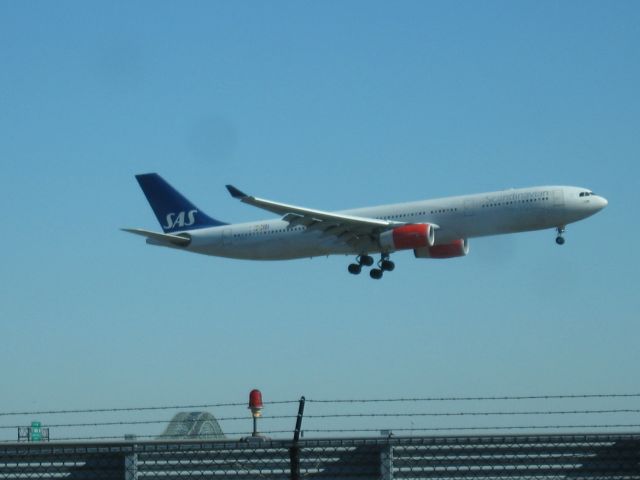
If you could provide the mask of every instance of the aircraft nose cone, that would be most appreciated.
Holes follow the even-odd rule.
[[[600,210],[604,209],[608,204],[608,202],[606,198],[599,196],[598,195],[597,200],[598,200],[596,204],[597,205],[597,209]]]

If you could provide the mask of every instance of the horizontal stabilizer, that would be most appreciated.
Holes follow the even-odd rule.
[[[191,241],[190,237],[186,236],[186,234],[181,235],[163,234],[165,233],[154,232],[142,229],[134,229],[124,228],[120,230],[134,234],[143,236],[156,242],[161,244],[185,247],[189,245]]]

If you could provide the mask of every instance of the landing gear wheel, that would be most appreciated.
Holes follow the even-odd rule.
[[[563,245],[565,242],[563,235],[565,231],[565,227],[563,226],[557,227],[557,230],[558,235],[555,240],[558,245]]]
[[[383,272],[381,269],[375,268],[370,270],[370,277],[377,280],[382,278],[383,274]]]
[[[348,269],[349,273],[356,275],[360,274],[361,272],[361,268],[360,264],[357,264],[353,263],[348,266]]]
[[[371,256],[367,255],[360,255],[357,259],[358,263],[362,266],[364,266],[369,267],[373,265],[374,261],[374,260]]]
[[[561,236],[556,237],[556,240],[555,240],[558,245],[563,245],[565,243],[565,239]]]
[[[385,271],[389,271],[389,272],[394,270],[395,266],[394,262],[393,262],[389,260],[383,260],[380,262],[380,266],[381,270]]]

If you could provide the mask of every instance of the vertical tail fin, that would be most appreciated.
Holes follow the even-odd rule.
[[[210,217],[202,211],[176,190],[157,173],[135,175],[137,180],[165,233],[225,225],[225,223]]]

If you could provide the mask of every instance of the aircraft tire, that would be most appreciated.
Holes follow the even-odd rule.
[[[380,268],[384,271],[393,271],[395,268],[395,263],[389,260],[383,260],[381,263]]]
[[[362,265],[369,267],[373,265],[374,261],[374,260],[371,256],[367,255],[362,255],[358,257],[358,262]]]
[[[361,272],[361,266],[358,264],[353,263],[348,266],[348,269],[349,273],[356,275],[360,274]]]

